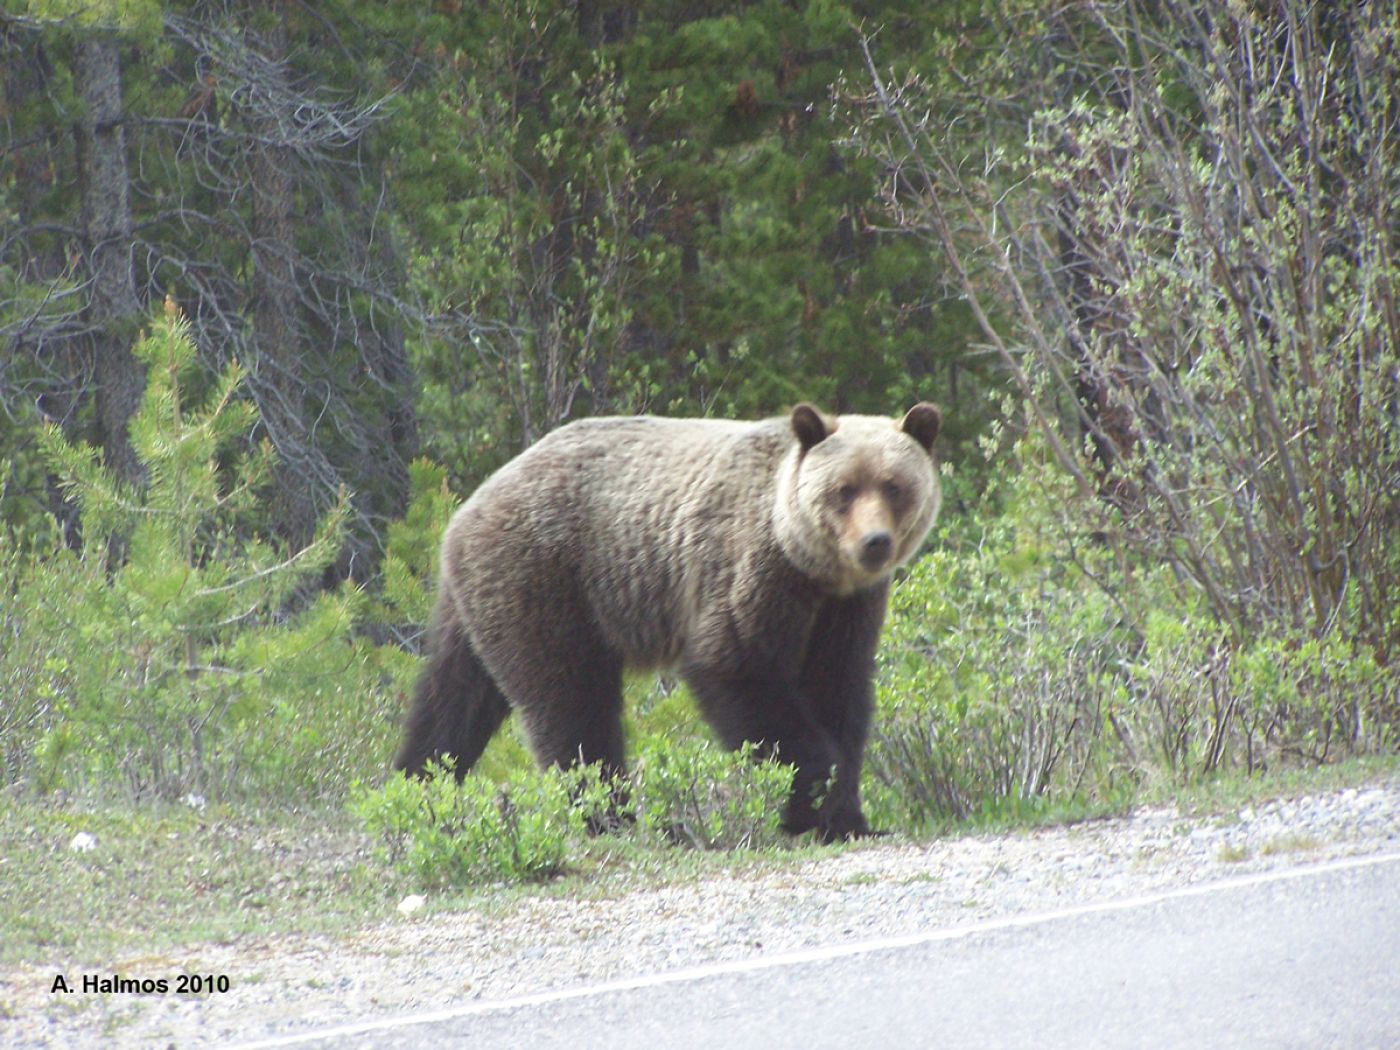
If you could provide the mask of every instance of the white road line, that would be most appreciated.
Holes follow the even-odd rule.
[[[1306,867],[1237,877],[1167,891],[1028,914],[988,920],[933,931],[809,949],[742,960],[709,964],[690,968],[496,1000],[487,1000],[415,1014],[353,1023],[235,1045],[229,1050],[266,1050],[522,1008],[693,981],[712,977],[744,974],[908,947],[958,940],[992,932],[1024,928],[1084,916],[1132,910],[1175,900],[1400,862],[1400,852],[1344,859]]]

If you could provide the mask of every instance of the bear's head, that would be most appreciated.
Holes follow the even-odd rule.
[[[798,568],[837,594],[848,594],[880,582],[913,555],[936,519],[942,497],[931,449],[941,424],[940,410],[923,401],[907,411],[902,420],[852,415],[831,418],[805,402],[792,409],[790,423],[796,442],[781,466],[773,519],[783,552]]]

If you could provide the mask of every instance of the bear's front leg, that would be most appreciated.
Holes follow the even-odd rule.
[[[784,827],[792,832],[816,828],[821,842],[828,843],[868,836],[872,833],[861,806],[858,787],[859,771],[850,769],[838,761],[832,773],[804,784],[801,769],[794,780],[794,790],[785,814]]]
[[[798,681],[800,691],[816,723],[829,734],[840,757],[825,800],[817,814],[817,825],[826,839],[849,838],[871,834],[860,804],[860,780],[874,702],[875,653],[887,604],[887,583],[848,595],[828,597],[821,605],[813,623]]]

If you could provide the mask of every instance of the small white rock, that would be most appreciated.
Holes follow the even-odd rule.
[[[86,831],[82,831],[77,833],[70,842],[69,849],[75,852],[89,852],[96,848],[98,840],[96,836]]]
[[[206,799],[201,795],[194,793],[188,793],[182,801],[189,807],[196,810],[203,811],[206,807]]]
[[[427,901],[423,895],[413,894],[404,898],[397,906],[397,911],[404,916],[409,916],[421,909]]]

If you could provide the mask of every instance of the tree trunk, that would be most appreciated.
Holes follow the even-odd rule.
[[[144,369],[131,351],[142,317],[132,266],[133,227],[129,193],[119,47],[116,37],[95,32],[77,43],[74,67],[83,108],[76,132],[85,255],[89,275],[88,318],[93,330],[93,368],[97,433],[107,466],[124,482],[137,483],[143,473],[129,439],[128,422],[139,405],[145,386]]]
[[[274,503],[275,529],[296,549],[312,540],[317,518],[315,497],[318,473],[334,474],[311,442],[304,414],[305,391],[298,372],[299,332],[294,239],[292,229],[294,188],[290,154],[277,106],[290,95],[286,85],[287,27],[277,0],[269,0],[274,17],[263,20],[267,27],[262,40],[269,84],[254,84],[250,127],[255,137],[250,159],[253,244],[252,322],[256,349],[255,376],[259,406],[279,456]]]

